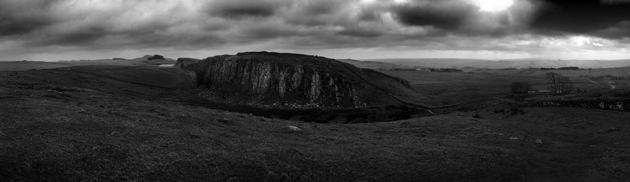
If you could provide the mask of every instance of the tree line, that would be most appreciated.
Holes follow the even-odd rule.
[[[545,81],[546,79],[549,86],[548,87],[549,91],[554,94],[569,94],[573,90],[574,86],[572,81],[567,77],[563,76],[560,74],[552,72],[550,72],[545,74]],[[528,93],[528,91],[532,90],[532,88],[530,84],[525,82],[513,82],[511,85],[511,92],[514,94],[523,94]]]

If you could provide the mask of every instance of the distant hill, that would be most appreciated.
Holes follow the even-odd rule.
[[[382,62],[374,61],[365,61],[349,59],[339,59],[337,60],[346,63],[348,63],[360,68],[373,69],[393,69],[397,68],[404,69],[408,69],[415,68],[415,66],[404,65],[400,64]]]
[[[574,66],[582,68],[602,68],[625,67],[630,66],[630,59],[624,60],[561,60],[539,59],[519,59],[495,61],[491,60],[469,59],[373,59],[371,60],[364,60],[366,61],[387,63],[391,64],[415,67],[438,67],[443,68],[460,67],[458,68],[468,67],[494,69],[515,68],[531,68],[552,67],[556,68]]]
[[[0,71],[23,71],[35,69],[49,69],[74,66],[98,65],[121,66],[138,66],[171,64],[175,64],[177,62],[173,59],[169,58],[165,58],[161,56],[157,55],[148,55],[138,58],[131,59],[117,58],[106,59],[88,60],[64,60],[56,62],[30,61],[12,61],[0,62]]]
[[[86,64],[89,65],[119,65],[123,66],[144,65],[152,65],[171,64],[175,64],[177,61],[171,58],[166,58],[160,55],[146,55],[139,58],[130,59],[118,58],[105,59],[87,60],[73,60],[65,61],[67,60],[57,61],[60,63]]]

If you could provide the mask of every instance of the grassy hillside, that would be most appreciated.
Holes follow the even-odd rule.
[[[91,66],[72,69],[17,72],[0,72],[0,137],[0,181],[625,181],[630,179],[630,165],[624,160],[630,157],[627,130],[627,119],[630,113],[570,108],[511,108],[494,100],[485,100],[488,105],[472,112],[458,112],[391,122],[360,124],[323,124],[275,119],[202,107],[186,100],[195,98],[187,94],[187,73],[174,68]],[[454,73],[387,72],[406,78],[426,93],[457,98],[461,94],[472,94],[474,87],[480,96],[500,91],[499,86],[514,80],[537,81],[538,77],[500,75],[487,73]],[[298,132],[287,126],[299,127]],[[518,110],[518,114],[503,111]]]
[[[155,98],[135,98],[57,83],[53,80],[44,81],[35,75],[24,75],[20,73],[2,72],[0,97],[5,104],[1,104],[0,143],[0,179],[4,181],[81,181],[85,180],[142,181],[281,181],[283,177],[295,181],[578,181],[602,181],[627,179],[629,166],[619,160],[629,157],[621,148],[627,148],[627,136],[610,128],[623,128],[629,113],[574,109],[527,109],[525,115],[511,116],[482,111],[480,119],[471,118],[472,113],[455,112],[450,114],[385,123],[346,125],[319,124],[270,119],[244,114],[204,108]],[[291,131],[285,127],[290,125],[299,127],[301,131]],[[601,115],[609,115],[606,121],[598,120]]]

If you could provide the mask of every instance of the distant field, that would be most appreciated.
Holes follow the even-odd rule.
[[[32,62],[28,61],[24,62],[23,61],[19,61],[17,62],[0,62],[0,71],[24,71],[32,69],[48,69],[64,67],[72,66],[72,64],[68,63],[46,62]]]
[[[630,87],[630,80],[590,80],[587,78],[592,77],[604,76],[608,75],[618,77],[624,77],[628,78],[630,75],[630,67],[623,67],[621,68],[613,68],[591,69],[569,70],[542,70],[534,69],[512,70],[479,70],[475,72],[477,72],[497,74],[509,76],[519,76],[544,77],[546,73],[552,72],[556,73],[569,77],[576,87],[588,89],[595,89],[612,88],[608,83],[612,81],[616,84],[616,88],[626,88]],[[533,82],[534,87],[538,89],[542,89],[546,87],[546,81],[543,80],[542,82]]]
[[[372,61],[390,63],[415,67],[415,66],[426,67],[435,67],[446,68],[457,67],[459,68],[468,67],[496,69],[515,68],[539,68],[543,67],[547,68],[552,67],[556,68],[563,67],[569,67],[574,66],[582,68],[605,68],[626,67],[630,66],[630,60],[562,60],[540,59],[510,60],[490,60],[468,59],[451,59],[447,58],[445,59],[426,58],[422,59],[381,59],[367,60]]]
[[[505,75],[493,73],[449,73],[431,72],[409,71],[383,71],[384,73],[405,79],[409,81],[415,89],[421,93],[430,97],[441,99],[443,104],[451,104],[455,103],[470,104],[474,104],[482,101],[492,99],[492,97],[508,95],[510,92],[510,86],[512,82],[527,82],[535,85],[547,83],[543,77],[524,75]]]
[[[490,73],[502,74],[509,75],[529,75],[533,76],[538,75],[544,75],[547,73],[552,72],[560,74],[564,76],[574,77],[587,76],[593,76],[591,77],[598,76],[608,75],[615,76],[629,76],[630,71],[630,67],[623,67],[621,68],[609,68],[591,69],[569,70],[550,70],[528,69],[502,70],[500,69],[479,69],[475,72]]]
[[[373,61],[363,61],[348,59],[341,59],[337,61],[339,61],[351,64],[357,67],[362,68],[373,69],[377,70],[382,69],[392,69],[399,68],[410,69],[415,67],[413,66],[402,65],[398,64],[381,62]]]
[[[630,80],[591,80],[587,77],[592,77],[605,75],[622,76],[626,76],[626,71],[630,71],[630,68],[611,68],[609,69],[575,70],[493,70],[489,69],[477,70],[471,72],[457,73],[430,72],[410,71],[381,71],[387,74],[408,80],[417,91],[426,96],[434,100],[440,100],[442,104],[449,104],[458,103],[466,105],[478,105],[495,97],[501,97],[510,94],[510,87],[513,82],[525,82],[530,84],[534,90],[544,89],[548,89],[549,85],[545,78],[545,74],[551,72],[557,73],[570,78],[575,88],[585,89],[589,91],[611,90],[613,83],[615,89],[626,89],[630,88]]]
[[[149,60],[138,58],[140,59],[122,60],[112,60],[108,59],[100,60],[93,60],[71,61],[47,62],[25,61],[0,62],[0,71],[25,71],[33,69],[49,69],[65,67],[76,66],[102,65],[123,66],[146,65],[174,64],[174,61],[170,60]]]

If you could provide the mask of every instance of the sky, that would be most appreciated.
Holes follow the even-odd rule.
[[[0,0],[0,60],[28,60],[47,61],[112,58],[116,57],[135,58],[150,54],[158,54],[173,58],[182,57],[204,58],[218,55],[249,51],[268,51],[312,54],[341,59],[424,58],[462,58],[500,60],[527,58],[578,60],[590,59],[599,60],[630,59],[630,0],[436,0]]]

